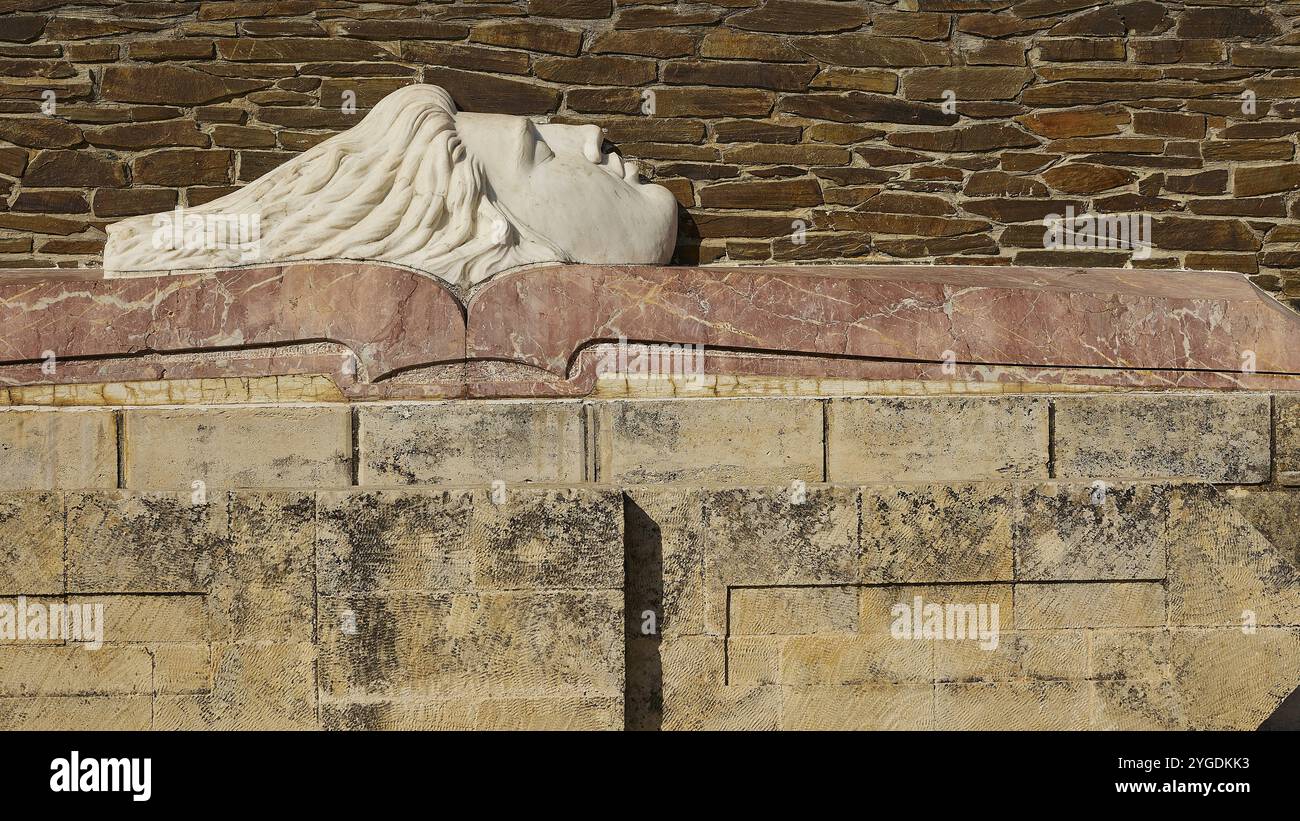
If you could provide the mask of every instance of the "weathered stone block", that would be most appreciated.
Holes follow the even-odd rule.
[[[179,643],[158,645],[151,648],[154,662],[153,680],[155,692],[174,694],[197,694],[210,692],[213,685],[212,647],[208,644],[190,644]]]
[[[984,607],[990,625],[996,612],[998,630],[1011,630],[1016,626],[1013,602],[1013,584],[969,584],[866,586],[860,588],[859,632],[865,635],[890,636],[899,611],[894,611],[895,605],[905,605],[915,614],[919,597],[921,609],[933,603],[947,609],[951,606],[963,608],[968,614],[971,606],[975,606],[977,620],[980,606]]]
[[[1165,625],[1165,591],[1162,584],[1150,582],[1114,582],[1080,583],[1069,583],[1015,584],[1015,617],[1017,626],[1022,630],[1039,629],[1143,627]]]
[[[856,489],[822,486],[793,491],[783,488],[719,490],[705,495],[703,520],[704,530],[710,537],[704,565],[706,613],[706,628],[713,634],[721,634],[725,625],[727,586],[836,584],[854,584],[859,579],[858,496]]]
[[[621,495],[615,491],[583,488],[563,488],[551,489],[520,487],[508,490],[503,503],[494,504],[487,493],[478,494],[471,520],[469,540],[475,586],[479,589],[558,588],[623,588],[623,505]]]
[[[933,730],[933,688],[929,685],[875,685],[783,688],[781,723],[782,730]]]
[[[757,399],[696,400],[616,401],[596,405],[597,477],[602,481],[627,483],[703,481],[736,483],[757,482],[819,481],[822,477],[822,412],[817,400]]]
[[[1274,397],[1275,417],[1274,443],[1277,475],[1278,481],[1287,485],[1300,485],[1300,394],[1280,394]]]
[[[703,525],[703,500],[706,492],[701,489],[642,486],[625,491],[624,517],[626,582],[625,587],[629,635],[641,635],[646,610],[654,615],[658,635],[667,637],[705,633],[704,554],[708,538]]]
[[[318,496],[317,581],[321,595],[470,589],[471,575],[469,536],[475,494],[471,491],[404,491],[389,490],[321,492]]]
[[[937,642],[919,639],[902,639],[877,634],[857,635],[840,635],[823,634],[790,637],[783,646],[779,678],[783,685],[851,685],[881,683],[930,683],[934,678],[933,647]]]
[[[1295,688],[1300,678],[1300,633],[1294,629],[1260,628],[1249,634],[1239,629],[1205,630],[1174,630],[1172,640],[1171,661],[1181,714],[1189,729],[1224,730],[1257,728]]]
[[[1032,631],[1027,632],[1000,630],[996,636],[996,646],[971,639],[934,641],[935,680],[942,682],[1029,680],[1085,680],[1089,673],[1089,648],[1086,631],[1074,630]]]
[[[614,698],[508,698],[477,700],[437,700],[417,699],[371,702],[326,702],[322,704],[322,724],[325,729],[346,730],[595,730],[622,729],[622,702]]]
[[[404,484],[478,484],[499,480],[511,484],[527,482],[581,482],[584,478],[584,435],[581,402],[449,402],[391,405],[365,405],[358,408],[359,485]]]
[[[876,398],[831,400],[828,409],[828,476],[831,481],[949,481],[1006,478],[1047,478],[1047,404],[1044,399],[1016,397],[996,398]]]
[[[1186,728],[1176,690],[1168,680],[1157,681],[1118,679],[1093,682],[1093,704],[1090,730],[1177,730]]]
[[[103,640],[105,644],[203,642],[209,638],[208,621],[204,597],[199,595],[96,595],[84,597],[74,596],[67,599],[70,606],[78,607],[102,605],[103,609]]]
[[[0,459],[6,467],[0,478],[0,490],[105,488],[116,486],[117,464],[116,424],[111,411],[9,411],[0,412]]]
[[[102,697],[90,696],[46,696],[26,698],[0,698],[0,729],[8,731],[52,731],[63,730],[92,731],[147,730],[151,728],[153,707],[151,695],[127,695]]]
[[[204,503],[194,504],[190,493],[130,493],[123,491],[71,493],[66,497],[68,585],[69,593],[110,591],[124,593],[206,593],[212,582],[215,564],[228,536],[228,498],[222,494],[209,495]]]
[[[1010,483],[862,487],[862,516],[863,580],[869,583],[1009,581],[1012,577],[1012,525],[1016,498]]]
[[[1243,627],[1248,624],[1300,626],[1300,571],[1293,557],[1279,550],[1233,508],[1214,487],[1190,486],[1181,488],[1171,505],[1169,538],[1169,620],[1171,625]]]
[[[852,632],[856,630],[859,613],[858,600],[858,588],[850,586],[832,587],[771,587],[735,588],[731,589],[729,626],[731,636],[746,635],[792,635],[835,632]]]
[[[962,730],[995,728],[1009,730],[1085,730],[1090,726],[1092,684],[1088,682],[1045,681],[1039,682],[959,683],[939,683],[934,690],[935,729]]]
[[[393,593],[382,596],[320,597],[320,690],[334,697],[386,696],[493,697],[538,696],[621,696],[623,685],[624,655],[622,596],[616,591],[550,591],[546,592],[432,593]]]
[[[1165,577],[1167,544],[1164,540],[1172,490],[1171,485],[1099,484],[1051,484],[1021,488],[1019,513],[1014,531],[1017,579],[1036,581],[1126,579],[1156,579]]]
[[[211,692],[198,694],[159,694],[155,700],[154,728],[161,730],[239,730],[316,729],[315,647],[310,644],[222,644],[213,647],[214,676]]]
[[[314,634],[316,563],[314,552],[315,497],[309,492],[234,492],[230,494],[230,540],[217,559],[211,600],[214,638],[219,641],[311,642]]]
[[[1192,478],[1206,481],[1243,483],[1268,481],[1270,473],[1270,413],[1268,396],[1255,394],[1217,394],[1213,395],[1184,395],[1066,396],[1055,399],[1054,457],[1057,475],[1063,478]]]
[[[728,685],[746,687],[780,683],[780,662],[787,636],[781,635],[733,635],[727,638],[726,644]]]
[[[203,481],[209,489],[220,487],[336,487],[349,485],[351,440],[349,415],[346,406],[247,408],[208,408],[124,411],[126,486],[145,489],[191,489],[195,481]]]
[[[152,689],[152,660],[146,649],[141,647],[105,646],[95,650],[73,644],[58,646],[0,646],[0,696],[78,696],[147,693]]]
[[[1150,629],[1112,629],[1087,631],[1089,640],[1091,664],[1090,677],[1101,680],[1140,680],[1152,682],[1170,681],[1169,664],[1171,641],[1171,631],[1163,628]]]
[[[64,592],[64,521],[63,498],[53,493],[8,493],[0,493],[0,595],[35,594],[55,594]]]

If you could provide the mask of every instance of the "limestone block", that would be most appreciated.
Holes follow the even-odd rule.
[[[625,729],[633,731],[658,730],[662,724],[663,696],[663,670],[660,650],[661,640],[658,636],[629,636],[625,643]]]
[[[665,637],[705,634],[704,552],[712,537],[704,531],[703,508],[706,491],[689,488],[642,486],[625,490],[624,514],[626,581],[629,635],[640,635],[646,610],[654,614],[658,633]]]
[[[55,493],[23,492],[0,492],[0,595],[37,594],[56,594],[64,591],[64,520],[63,499]]]
[[[1048,447],[1048,403],[1043,399],[1028,397],[893,397],[830,400],[827,412],[828,480],[848,482],[910,481],[950,481],[1047,477]]]
[[[488,493],[478,492],[470,524],[469,544],[472,560],[472,579],[477,589],[560,588],[623,588],[623,499],[617,491],[588,488],[533,488],[518,486],[508,489],[502,502],[494,503]]]
[[[1166,576],[1166,546],[1165,538],[1172,485],[1053,483],[1021,488],[1019,512],[1014,532],[1017,578],[1031,581],[1133,579],[1157,579]]]
[[[928,730],[934,727],[932,703],[933,694],[931,685],[900,685],[877,684],[851,686],[791,687],[783,688],[781,730]]]
[[[1179,394],[1062,396],[1055,399],[1054,456],[1057,476],[1064,478],[1186,478],[1215,482],[1252,483],[1270,479],[1270,408],[1268,395],[1222,393],[1210,395]]]
[[[795,494],[785,488],[743,488],[719,490],[705,495],[703,525],[709,541],[705,560],[706,628],[717,635],[725,631],[727,587],[762,585],[839,585],[855,583],[859,579],[858,498],[857,489],[827,486],[810,486]]]
[[[117,443],[116,422],[112,411],[57,410],[53,411],[3,410],[0,414],[0,462],[5,468],[0,474],[0,490],[30,490],[111,488],[117,485]]]
[[[1165,592],[1162,584],[1149,582],[1121,582],[1071,583],[1028,583],[1015,585],[1015,617],[1017,627],[1024,630],[1037,629],[1142,627],[1165,625]]]
[[[1275,628],[1261,627],[1248,634],[1239,629],[1181,629],[1173,631],[1171,656],[1174,684],[1178,693],[1181,712],[1189,729],[1224,730],[1257,728],[1295,688],[1300,678],[1300,631],[1295,628]]]
[[[160,730],[236,730],[311,729],[317,728],[315,672],[316,648],[310,644],[244,644],[217,644],[213,648],[213,682],[210,692],[197,694],[160,694],[156,697],[154,727]]]
[[[954,730],[998,729],[1003,730],[1087,730],[1091,722],[1092,682],[1062,681],[1008,682],[994,683],[939,683],[934,688],[935,729]]]
[[[213,685],[212,646],[208,644],[181,644],[159,644],[151,648],[154,664],[154,690],[159,693],[180,694],[197,694],[210,692]]]
[[[1300,490],[1265,490],[1254,488],[1233,488],[1225,491],[1226,498],[1246,520],[1284,554],[1293,556],[1296,563],[1300,565],[1300,527],[1295,526],[1300,520]]]
[[[1169,620],[1172,625],[1219,625],[1239,628],[1249,622],[1259,625],[1300,626],[1300,570],[1293,557],[1274,546],[1231,506],[1217,489],[1206,486],[1182,487],[1172,503],[1169,539]]]
[[[1279,483],[1287,485],[1300,485],[1300,394],[1277,394],[1274,398],[1274,451],[1276,462],[1275,466]]]
[[[522,402],[443,402],[389,405],[363,405],[358,408],[359,485],[426,484],[485,484],[497,480],[512,484],[528,482],[573,483],[584,481],[584,432],[582,403],[570,401],[530,401]]]
[[[1015,502],[1013,487],[1005,482],[955,485],[871,486],[862,487],[862,513],[863,579],[869,583],[916,582],[963,582],[1012,580],[1012,530]]]
[[[781,635],[732,635],[726,640],[727,676],[728,686],[746,686],[780,684],[780,666],[783,649],[788,637]]]
[[[318,494],[317,553],[319,590],[322,595],[346,593],[451,590],[470,589],[471,563],[469,544],[470,519],[474,506],[473,491],[434,491],[370,490],[366,491],[324,491]]]
[[[782,688],[777,686],[734,687],[719,688],[690,688],[665,691],[662,729],[672,731],[776,730],[780,728]]]
[[[286,491],[270,492],[237,491],[230,494],[230,538],[216,562],[211,601],[214,638],[219,641],[240,641],[311,642],[314,632],[316,559],[314,553],[315,498],[311,492]]]
[[[350,483],[351,423],[347,406],[328,406],[140,409],[123,412],[125,483],[130,488],[191,490],[194,481],[203,481],[209,490],[224,487],[270,488],[275,487],[325,488],[346,486]]]
[[[322,724],[325,729],[346,730],[622,730],[623,707],[620,699],[612,698],[508,698],[477,700],[409,700],[399,701],[322,703]]]
[[[1089,640],[1091,664],[1090,677],[1100,680],[1137,680],[1155,682],[1170,680],[1169,662],[1172,634],[1167,628],[1150,629],[1108,629],[1087,631]]]
[[[1176,730],[1187,729],[1175,687],[1169,680],[1147,680],[1118,679],[1093,682],[1094,693],[1091,730]]]
[[[447,697],[622,696],[624,659],[622,597],[617,591],[508,592],[471,593],[393,593],[380,596],[320,597],[320,689],[334,698],[430,696]]]
[[[917,683],[933,681],[933,646],[936,642],[919,639],[902,639],[874,634],[864,635],[844,635],[823,634],[791,637],[783,644],[780,671],[780,682],[785,685],[848,685],[886,683]]]
[[[65,596],[26,596],[18,597],[0,597],[0,605],[6,608],[6,617],[11,607],[14,619],[11,623],[7,617],[3,624],[3,631],[0,635],[0,646],[60,646],[68,644],[68,639],[75,637],[74,630],[82,628],[70,625],[65,628],[61,618],[57,627],[48,623],[53,608],[58,608],[61,615],[69,612],[63,609],[68,602]],[[35,629],[41,631],[39,637],[32,634],[32,628],[27,626],[20,635],[18,625],[32,625],[35,619]],[[74,617],[80,620],[85,614],[82,610]],[[46,626],[42,626],[41,617],[44,617]],[[19,606],[26,606],[22,611]]]
[[[138,646],[105,646],[95,650],[75,644],[57,646],[0,645],[0,696],[80,696],[149,693],[152,688],[152,660],[146,649]]]
[[[822,413],[819,401],[794,399],[699,399],[673,400],[612,401],[595,404],[598,480],[625,484],[677,482],[786,483],[796,479],[811,482],[822,480]]]
[[[0,731],[38,731],[69,730],[84,731],[147,730],[151,728],[153,708],[151,695],[144,694],[120,696],[46,696],[23,698],[0,698]]]
[[[780,687],[768,685],[752,685],[739,680],[733,684],[727,682],[727,641],[717,636],[685,636],[660,642],[660,670],[662,682],[662,730],[742,730],[775,729],[779,728],[781,704]],[[741,680],[749,675],[741,670]]]
[[[68,605],[78,607],[103,605],[103,638],[104,644],[177,643],[206,642],[209,637],[208,617],[204,595],[93,595],[68,597]]]
[[[1089,674],[1089,648],[1086,630],[1050,630],[1046,631],[1000,631],[996,646],[987,646],[973,640],[943,640],[934,642],[936,681],[948,682],[1022,680],[1086,680]]]
[[[918,598],[922,606],[937,604],[946,608],[951,605],[965,607],[984,607],[990,621],[996,611],[998,630],[1010,630],[1016,627],[1013,603],[1013,586],[1008,583],[998,584],[972,584],[885,586],[865,586],[860,589],[858,631],[863,634],[889,636],[896,617],[893,609],[895,605],[903,604],[915,611]]]
[[[171,593],[202,593],[208,590],[213,580],[214,564],[228,537],[228,498],[223,494],[209,494],[203,503],[195,504],[190,493],[100,491],[71,493],[66,496],[68,592]]]
[[[859,613],[857,588],[850,586],[806,587],[773,587],[733,588],[731,592],[729,626],[731,635],[789,635],[856,631]]]

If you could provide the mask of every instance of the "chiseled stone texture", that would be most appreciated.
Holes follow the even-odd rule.
[[[55,594],[64,592],[64,497],[60,494],[45,492],[2,492],[0,496],[0,595],[37,594]]]
[[[986,581],[1012,579],[1012,524],[1016,511],[1014,485],[995,482],[947,485],[869,486],[862,489],[863,580],[872,583]]]
[[[618,729],[624,725],[625,672],[623,498],[617,490],[588,487],[517,486],[496,503],[488,490],[353,489],[349,491],[231,490],[195,497],[187,491],[0,492],[1,547],[16,560],[5,564],[0,600],[26,594],[30,603],[103,606],[105,632],[100,650],[58,636],[38,641],[0,637],[0,728],[206,729],[341,728]]]
[[[358,478],[359,485],[466,484],[500,481],[513,484],[526,482],[579,483],[585,478],[583,404],[573,401],[525,401],[521,402],[447,402],[359,406],[357,410],[359,459]]]
[[[827,410],[827,474],[830,482],[929,481],[1047,478],[1048,448],[1048,404],[1046,399],[1023,397],[934,397],[912,398],[877,398],[832,399]]]
[[[113,412],[93,410],[63,411],[5,410],[0,412],[0,473],[0,490],[78,489],[115,487],[117,482],[117,457],[116,424]]]
[[[1181,478],[1223,483],[1258,483],[1270,479],[1270,404],[1268,395],[1222,393],[1210,395],[1183,395],[1063,396],[1055,399],[1054,462],[1057,476],[1064,478]]]
[[[277,487],[324,488],[350,485],[351,423],[346,405],[126,410],[124,414],[125,486],[138,489],[191,489],[197,480],[209,488],[236,487],[270,488]]]
[[[1292,691],[1300,674],[1300,583],[1292,549],[1271,544],[1221,491],[1204,483],[1109,483],[1100,491],[1090,482],[1005,482],[862,486],[858,488],[861,543],[856,553],[850,533],[854,488],[807,486],[804,510],[790,504],[788,487],[640,490],[635,510],[638,551],[629,555],[629,577],[659,576],[662,619],[674,629],[657,637],[628,635],[629,726],[654,729],[1253,729]],[[899,606],[918,603],[985,615],[987,634],[938,640],[894,635]],[[698,516],[710,538],[692,539]],[[898,583],[881,569],[898,568]],[[637,595],[653,595],[649,583]]]
[[[1165,577],[1169,508],[1174,486],[1167,484],[1095,483],[1054,483],[1020,488],[1015,530],[1016,578],[1024,580],[1058,580],[1152,579]]]
[[[1274,443],[1275,465],[1278,480],[1285,485],[1300,485],[1300,394],[1276,394],[1274,398],[1275,419],[1274,424]]]
[[[820,481],[822,477],[822,410],[817,399],[710,399],[698,400],[613,401],[596,403],[597,478],[603,482],[626,484],[676,482],[765,483],[796,480]]]

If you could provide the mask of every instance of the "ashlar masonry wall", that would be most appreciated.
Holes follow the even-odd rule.
[[[0,604],[104,604],[103,647],[92,651],[73,639],[0,638],[0,727],[207,728],[997,728],[1254,728],[1300,683],[1300,537],[1300,396],[1256,393],[1111,393],[977,396],[370,403],[130,407],[5,407],[0,419]],[[998,645],[895,638],[894,604],[998,605]]]

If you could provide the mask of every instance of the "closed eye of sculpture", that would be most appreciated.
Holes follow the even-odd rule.
[[[641,182],[636,165],[602,149],[603,134],[598,127],[534,123],[525,117],[457,112],[449,93],[434,85],[412,85],[385,97],[357,126],[318,145],[232,194],[185,211],[134,217],[109,226],[105,257],[106,276],[115,277],[223,268],[292,260],[377,260],[405,266],[441,278],[463,291],[501,271],[537,263],[665,263],[671,255],[676,235],[676,201],[667,188]]]

